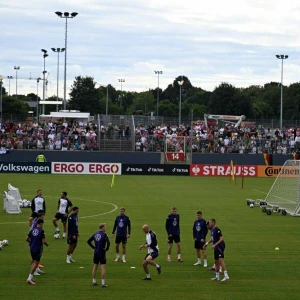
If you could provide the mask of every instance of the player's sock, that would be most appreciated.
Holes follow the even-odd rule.
[[[224,270],[224,277],[229,277],[228,274],[227,270]]]
[[[171,259],[171,255],[168,255],[168,259]]]
[[[197,258],[197,260],[201,265],[201,258]]]
[[[214,273],[216,274],[216,278],[218,278],[219,280],[220,276],[219,272]]]
[[[125,255],[122,255],[122,260],[126,260]]]
[[[207,259],[204,259],[204,267],[207,267]]]
[[[34,275],[29,274],[27,281],[28,280],[32,280],[33,276]]]
[[[118,253],[116,253],[116,258],[120,258],[120,254]]]
[[[178,259],[181,259],[181,254],[178,254]]]
[[[66,236],[66,232],[63,233],[63,238],[67,237]]]
[[[96,283],[96,279],[94,277],[92,280],[93,283]]]
[[[101,281],[103,286],[104,284],[105,286],[105,279],[103,279]]]
[[[222,271],[222,267],[220,265],[219,270],[220,274]]]
[[[150,278],[150,273],[148,274],[146,274],[146,278]]]

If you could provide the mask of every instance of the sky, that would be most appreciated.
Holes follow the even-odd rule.
[[[300,17],[300,2],[295,0],[213,0],[207,1],[193,0],[72,0],[0,0],[1,39],[0,46],[0,73],[4,78],[4,88],[12,94],[16,94],[16,72],[13,66],[19,66],[17,86],[18,94],[37,93],[37,78],[43,76],[44,61],[41,49],[47,49],[49,55],[45,60],[48,83],[46,97],[57,95],[57,55],[50,48],[65,48],[65,19],[59,18],[54,12],[78,12],[77,17],[68,20],[67,69],[67,94],[76,76],[92,76],[99,86],[110,84],[121,90],[119,79],[125,79],[121,89],[128,91],[141,91],[157,88],[158,78],[154,71],[163,71],[159,78],[159,87],[164,89],[180,75],[187,76],[193,85],[211,91],[222,82],[227,82],[237,87],[246,87],[252,85],[261,85],[272,81],[281,82],[281,60],[276,58],[276,54],[290,55],[288,59],[283,61],[283,83],[287,85],[299,81],[300,67],[300,37],[299,33]],[[60,53],[59,97],[63,97],[64,89],[64,67],[65,55]],[[39,96],[42,92],[42,82],[39,82]],[[8,80],[6,76],[13,76],[13,80]]]

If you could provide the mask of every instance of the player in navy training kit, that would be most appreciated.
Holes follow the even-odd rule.
[[[181,252],[180,231],[180,227],[179,223],[180,219],[179,214],[177,214],[177,210],[176,207],[172,207],[171,212],[171,214],[167,217],[165,226],[168,236],[168,256],[167,260],[170,262],[172,261],[171,256],[171,252],[173,244],[174,241],[177,245],[178,262],[183,262],[183,261],[181,257]]]
[[[72,209],[72,213],[69,215],[68,220],[68,235],[67,244],[68,242],[67,257],[66,262],[69,263],[75,262],[75,261],[72,257],[72,255],[74,251],[77,246],[78,236],[79,238],[78,223],[78,216],[79,208],[77,207],[73,207]]]
[[[143,261],[142,265],[146,274],[146,277],[142,280],[151,280],[150,271],[148,265],[149,264],[150,264],[156,267],[158,274],[161,274],[161,267],[157,264],[153,260],[158,257],[159,253],[159,251],[156,234],[152,231],[151,230],[147,224],[146,224],[142,226],[142,230],[145,232],[146,236],[146,243],[142,244],[139,248],[140,251],[143,247],[148,249],[148,253],[145,257]]]
[[[42,196],[42,190],[38,190],[37,192],[37,196],[34,197],[31,202],[31,209],[32,213],[30,217],[29,218],[29,228],[31,229],[33,218],[34,220],[37,216],[38,211],[42,210],[45,214],[46,212],[46,205],[45,200]]]
[[[131,232],[131,222],[128,216],[125,215],[125,208],[121,207],[123,208],[120,208],[120,215],[116,217],[112,233],[112,237],[114,237],[115,231],[117,231],[116,234],[115,242],[116,246],[116,257],[115,262],[119,261],[120,257],[119,250],[119,246],[121,242],[122,244],[122,259],[123,263],[126,263],[126,246],[127,240],[130,236]]]
[[[37,227],[37,223],[40,219],[44,220],[45,214],[43,210],[39,210],[37,213],[37,217],[32,221],[32,225],[30,230],[32,230],[32,229]],[[39,268],[42,267],[40,268],[45,267],[39,264],[38,265],[34,273],[34,275],[35,275],[39,276],[38,275],[44,274],[46,273]]]
[[[63,226],[64,231],[63,234],[63,238],[67,237],[66,236],[67,226],[66,227],[67,219],[69,214],[72,210],[73,205],[71,201],[67,198],[67,192],[62,192],[61,194],[61,198],[58,200],[57,211],[53,219],[52,220],[54,227],[55,225],[56,231],[55,229],[55,234],[59,234],[60,232],[57,222],[60,218],[61,219]]]
[[[207,258],[206,249],[203,248],[205,243],[205,241],[208,231],[207,227],[206,222],[202,217],[202,212],[198,210],[197,215],[197,220],[194,222],[193,229],[194,246],[196,250],[197,260],[197,262],[193,265],[201,265],[201,256],[200,252],[201,250],[203,255],[204,261],[204,267],[207,267]]]
[[[225,244],[223,236],[221,231],[216,225],[216,220],[214,219],[210,219],[209,221],[208,228],[211,232],[211,236],[210,240],[203,246],[206,247],[209,243],[213,242],[212,250],[214,250],[215,267],[216,271],[216,276],[211,280],[215,280],[219,281],[220,280],[219,275],[219,267],[222,266],[224,273],[224,278],[220,281],[225,281],[229,280],[229,277],[227,271],[226,265],[224,259]]]
[[[106,230],[106,225],[107,224],[103,223],[99,225],[99,231],[97,232],[92,236],[91,236],[87,242],[88,243],[90,247],[94,249],[94,256],[93,260],[94,264],[92,272],[92,280],[93,280],[92,284],[93,286],[97,286],[96,275],[98,269],[98,265],[101,264],[101,272],[102,288],[107,287],[106,282],[105,284],[106,274],[106,252],[109,250],[110,244],[109,238],[105,232]]]
[[[45,234],[43,229],[42,229],[44,222],[41,218],[37,221],[37,225],[36,227],[31,229],[26,238],[26,241],[29,243],[32,260],[30,271],[30,273],[28,277],[27,282],[29,284],[35,285],[36,284],[33,279],[33,276],[41,258],[43,250],[43,245],[44,243],[47,247],[49,245],[48,244],[45,238]]]

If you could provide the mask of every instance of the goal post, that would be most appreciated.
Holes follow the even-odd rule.
[[[295,216],[299,216],[300,206],[300,160],[287,160],[282,167],[278,175],[268,193],[265,199],[268,205],[280,207],[281,209],[285,209],[285,211],[291,215]]]

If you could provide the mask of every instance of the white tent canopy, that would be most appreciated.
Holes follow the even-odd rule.
[[[58,112],[50,112],[50,115],[40,115],[39,118],[42,119],[76,119],[84,121],[93,121],[95,117],[91,116],[90,117],[90,113],[81,112],[76,110],[61,110]]]

